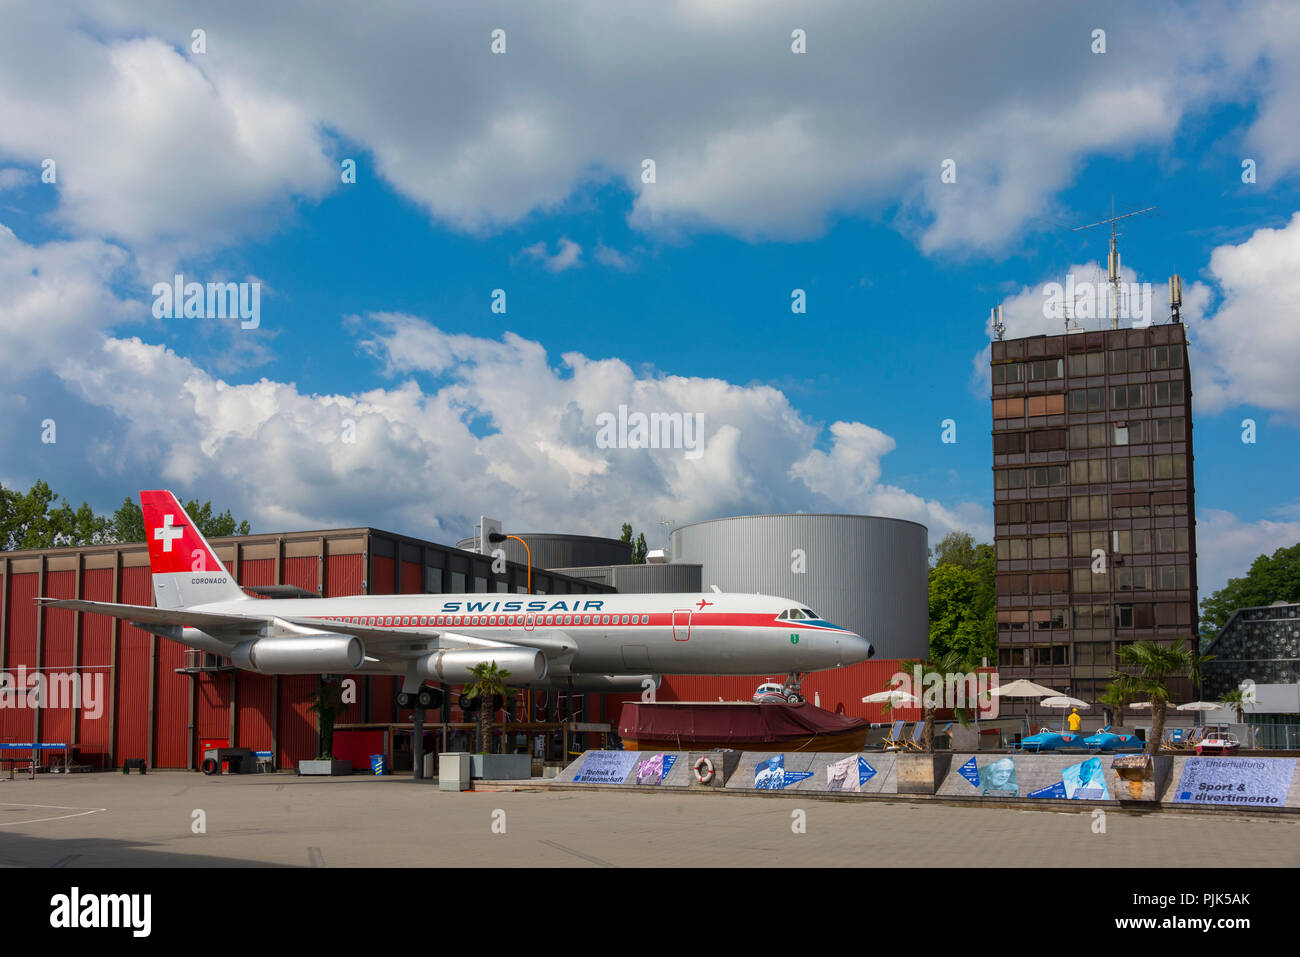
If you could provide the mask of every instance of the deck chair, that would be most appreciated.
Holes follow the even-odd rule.
[[[927,724],[927,720],[922,720],[915,723],[911,737],[903,740],[902,745],[909,750],[923,750],[923,745],[922,741]]]
[[[1181,750],[1190,751],[1195,749],[1197,744],[1206,736],[1207,730],[1207,726],[1203,725],[1196,725],[1184,739],[1176,746]]]
[[[1160,745],[1160,749],[1173,750],[1181,750],[1181,734],[1180,729],[1166,729],[1162,738]]]
[[[902,745],[902,735],[906,722],[901,720],[897,720],[893,724],[890,731],[882,741],[882,748],[889,749],[899,749]]]

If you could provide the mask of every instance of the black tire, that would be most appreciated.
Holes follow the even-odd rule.
[[[220,771],[220,767],[219,762],[212,758],[205,758],[201,764],[201,771],[206,775],[217,775]]]
[[[416,700],[420,707],[427,709],[437,708],[441,706],[443,699],[442,692],[438,689],[424,688],[416,695]]]
[[[462,712],[466,714],[471,714],[477,712],[481,702],[481,697],[468,698],[465,694],[461,694],[458,700],[458,704]]]
[[[398,692],[395,697],[396,705],[398,709],[405,710],[412,708],[413,704],[413,695],[406,692]]]
[[[801,694],[792,693],[786,696],[787,702],[791,704],[803,703],[804,700]]]

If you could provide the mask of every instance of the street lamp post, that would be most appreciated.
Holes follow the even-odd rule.
[[[508,539],[512,539],[518,541],[524,546],[527,558],[527,591],[531,596],[531,551],[526,541],[517,536],[511,535],[507,535],[497,532],[491,532],[488,537],[490,542],[494,544],[502,542]]]

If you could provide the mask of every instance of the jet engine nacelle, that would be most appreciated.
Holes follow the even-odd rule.
[[[353,636],[341,635],[304,635],[291,637],[267,637],[241,643],[229,652],[233,664],[241,668],[265,674],[296,674],[352,672],[360,668],[364,659],[364,648],[360,640]]]
[[[660,686],[662,675],[622,675],[575,674],[551,678],[549,686],[558,690],[568,690],[582,692],[641,692],[647,689],[647,681],[655,690]]]
[[[512,685],[527,685],[539,682],[546,678],[548,666],[546,656],[538,649],[524,648],[505,648],[501,649],[458,649],[438,651],[419,659],[417,668],[423,677],[436,681],[452,684],[461,684],[475,680],[469,669],[481,664],[495,662],[499,668],[510,672],[508,683]]]

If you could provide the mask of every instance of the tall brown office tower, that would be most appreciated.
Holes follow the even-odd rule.
[[[1105,690],[1120,647],[1137,640],[1194,641],[1197,624],[1191,386],[1184,325],[1173,322],[1146,327],[1036,336],[991,343],[998,659],[1002,681],[1025,677],[1094,704],[1089,714],[1101,716],[1098,695]],[[1036,702],[1003,700],[1000,712],[1061,720],[1062,712],[1040,710]],[[1174,679],[1175,701],[1186,700],[1191,681]]]

